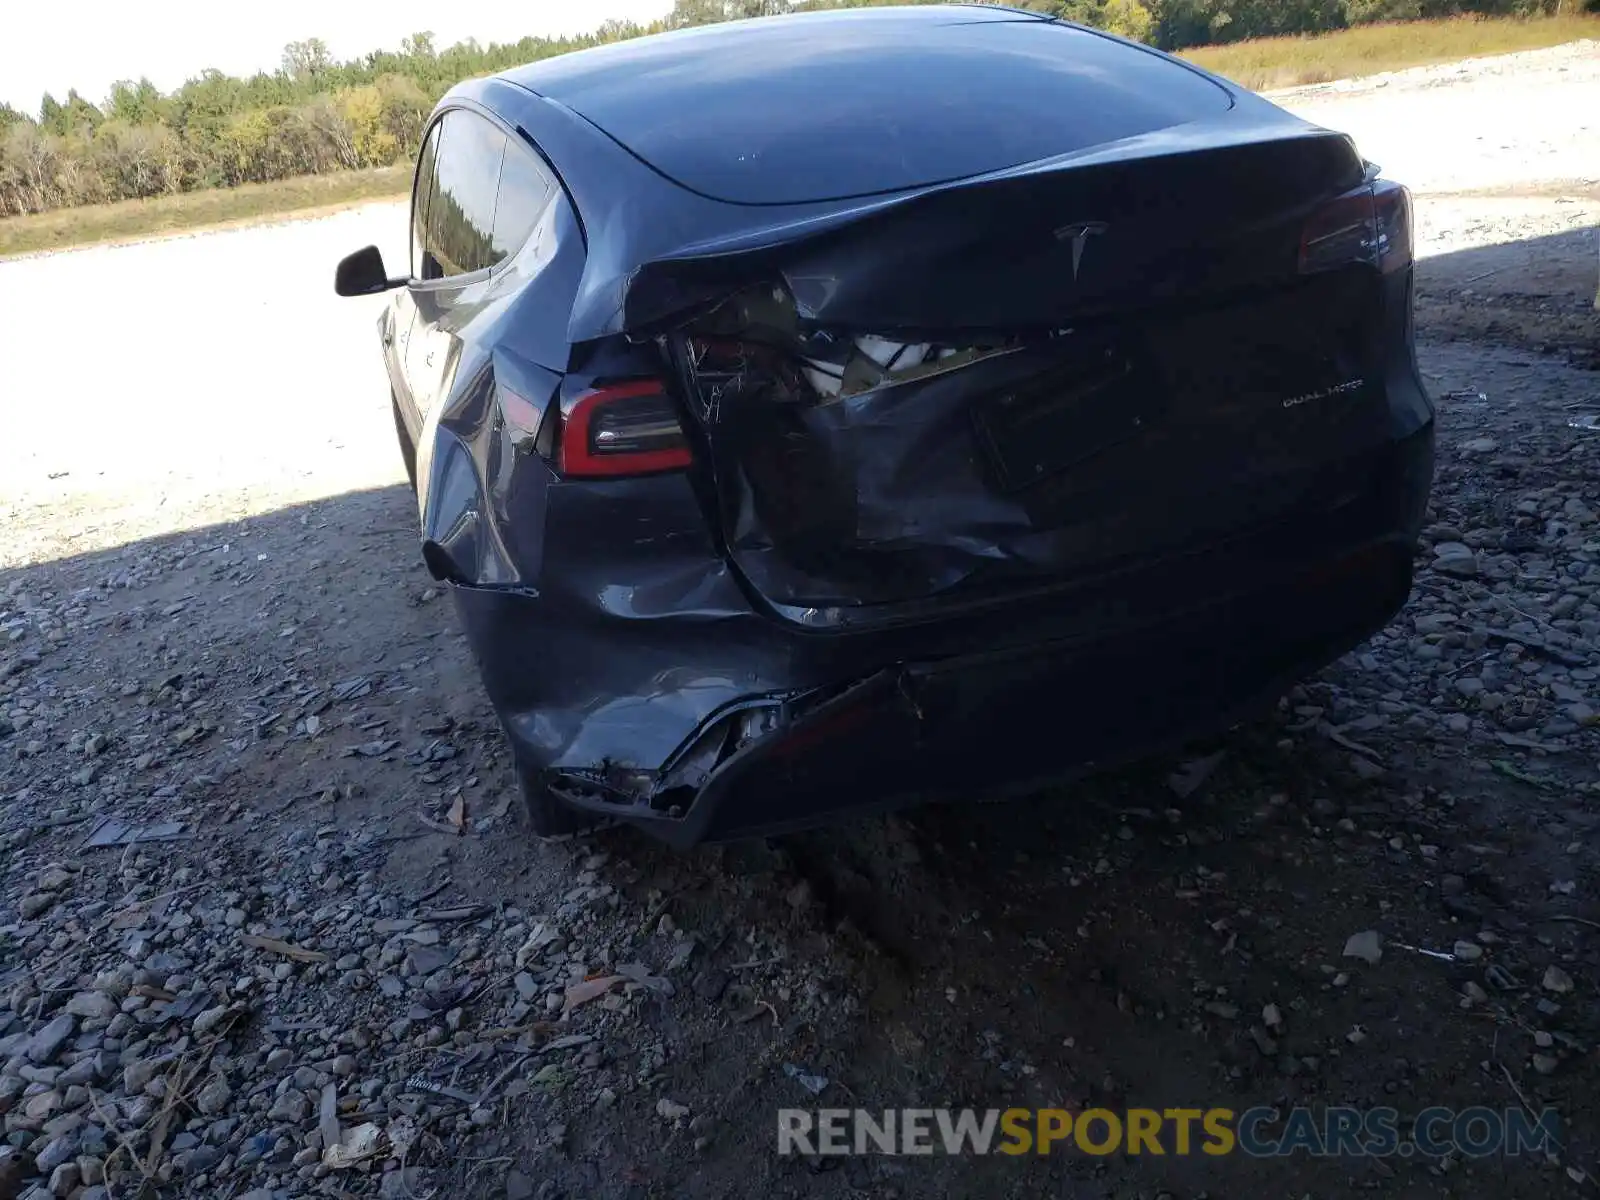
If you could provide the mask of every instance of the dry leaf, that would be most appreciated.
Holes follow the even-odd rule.
[[[621,975],[609,975],[581,981],[568,987],[565,993],[563,1011],[569,1011],[604,995],[618,984],[626,981],[626,977]]]
[[[458,832],[464,832],[466,820],[464,793],[458,793],[453,802],[449,814],[450,822]]]
[[[270,951],[295,960],[308,963],[318,963],[327,961],[328,956],[321,952],[302,948],[282,940],[258,935],[244,934],[241,939],[245,945],[255,948]]]

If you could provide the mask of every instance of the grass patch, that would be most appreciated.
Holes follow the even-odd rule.
[[[1331,81],[1481,56],[1544,48],[1580,40],[1600,38],[1600,14],[1523,19],[1462,17],[1443,20],[1371,25],[1321,35],[1259,39],[1183,51],[1181,57],[1255,91]]]
[[[333,210],[372,200],[400,197],[408,193],[413,172],[410,166],[397,166],[206,190],[147,199],[77,207],[0,220],[0,257],[112,241],[139,239],[176,232],[251,222],[292,213],[301,215],[318,210]]]

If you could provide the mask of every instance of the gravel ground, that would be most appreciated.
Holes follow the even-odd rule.
[[[501,744],[447,605],[420,568],[372,336],[375,304],[333,300],[327,280],[337,254],[370,239],[403,254],[403,221],[393,205],[304,222],[0,264],[0,326],[7,330],[0,545],[0,1196],[453,1197],[855,1196],[1290,1197],[1592,1194],[1600,1158],[1600,804],[1600,487],[1595,325],[1597,48],[1590,44],[1289,94],[1284,102],[1357,135],[1372,157],[1419,189],[1419,356],[1441,412],[1439,480],[1412,604],[1390,629],[1284,699],[1277,714],[1192,751],[1025,802],[934,808],[782,840],[678,856],[620,833],[555,847],[526,840]],[[1054,1156],[1029,1160],[781,1159],[773,1152],[774,1109],[787,1105],[1196,1105],[1557,1106],[1565,1145],[1551,1157],[1356,1159]],[[1347,956],[1348,938],[1376,933],[1383,955]]]

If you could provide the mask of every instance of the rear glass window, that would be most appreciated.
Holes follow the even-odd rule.
[[[411,261],[412,273],[420,278],[426,278],[425,269],[426,227],[428,206],[435,180],[435,164],[440,126],[436,124],[429,133],[420,154],[413,196]]]
[[[743,203],[802,203],[887,192],[970,177],[1200,120],[1231,107],[1229,92],[1198,72],[1155,54],[1073,27],[954,6],[948,9],[876,9],[825,18],[790,18],[667,35],[546,60],[525,71],[529,87],[576,110],[669,178],[712,198]]]
[[[506,147],[506,137],[497,127],[473,113],[456,109],[443,117],[436,164],[437,185],[428,206],[426,247],[439,272],[434,277],[446,277],[485,269],[498,261],[493,248],[494,215],[502,161]]]

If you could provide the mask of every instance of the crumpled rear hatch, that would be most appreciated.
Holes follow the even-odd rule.
[[[1387,437],[1380,248],[1409,235],[1409,215],[1380,237],[1362,164],[1344,138],[1326,135],[1016,179],[1001,187],[951,190],[759,264],[765,275],[667,337],[714,481],[717,524],[731,561],[753,589],[791,619],[866,624],[923,615],[976,598],[1034,589],[1152,556],[1188,551],[1269,524],[1308,503],[1335,503],[1327,481]]]

